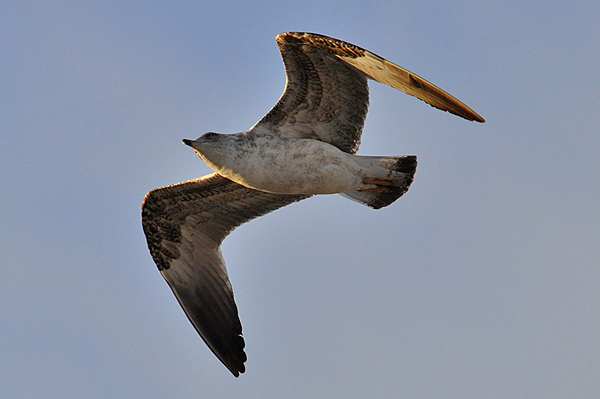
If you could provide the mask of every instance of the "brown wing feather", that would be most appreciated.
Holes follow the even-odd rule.
[[[356,68],[378,82],[388,85],[418,98],[435,107],[472,121],[485,122],[483,118],[469,107],[445,91],[417,75],[367,50],[349,43],[321,35],[308,33],[291,32],[282,34],[300,38],[313,46],[327,51]]]
[[[286,68],[286,87],[279,101],[257,125],[264,125],[282,135],[319,139],[335,146],[346,152],[352,153],[357,152],[369,103],[367,76],[339,58],[335,57],[327,50],[315,46],[304,38],[288,34],[279,34],[276,39]]]
[[[236,376],[245,371],[246,355],[244,351],[244,340],[232,289],[219,247],[223,239],[240,224],[284,206],[308,197],[300,195],[281,195],[262,192],[244,187],[215,173],[194,180],[150,191],[145,197],[142,207],[142,223],[152,257],[189,319],[208,346],[230,371]]]
[[[473,121],[484,122],[483,118],[466,105],[448,93],[417,75],[369,51],[349,43],[317,34],[297,32],[280,33],[276,38],[286,69],[286,87],[279,101],[257,125],[263,124],[282,135],[319,139],[332,144],[345,151],[353,153],[357,151],[368,108],[368,89],[367,78],[371,78],[416,97],[437,108]]]

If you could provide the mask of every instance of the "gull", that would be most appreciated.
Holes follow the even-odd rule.
[[[484,122],[483,118],[456,98],[415,74],[373,53],[349,43],[314,33],[289,32],[277,35],[276,40],[282,56],[286,72],[286,84],[282,96],[273,108],[249,130],[234,134],[207,133],[194,140],[183,140],[215,172],[199,178],[147,192],[142,205],[142,224],[152,258],[194,327],[210,349],[235,377],[244,372],[247,358],[238,311],[220,247],[224,238],[238,226],[252,219],[313,195],[338,193],[375,209],[386,207],[406,193],[413,179],[417,164],[416,156],[356,156],[368,107],[368,80],[372,79],[398,89],[435,107],[471,121]]]

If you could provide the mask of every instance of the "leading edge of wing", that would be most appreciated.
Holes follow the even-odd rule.
[[[391,86],[423,101],[434,107],[451,113],[471,121],[486,122],[483,118],[468,106],[447,92],[417,75],[363,48],[340,40],[317,34],[300,32],[288,32],[277,35],[277,41],[284,40],[289,37],[303,42],[308,45],[326,50],[345,62],[359,70],[378,82]]]

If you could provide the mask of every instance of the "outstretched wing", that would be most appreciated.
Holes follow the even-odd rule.
[[[282,55],[286,71],[286,86],[283,94],[279,101],[257,125],[266,125],[271,129],[285,135],[318,139],[334,145],[344,151],[354,153],[358,148],[368,107],[368,89],[367,78],[371,78],[416,97],[437,108],[473,121],[484,122],[483,118],[463,103],[448,93],[415,74],[369,51],[349,43],[318,34],[296,32],[280,33],[276,39]]]
[[[231,286],[219,246],[224,238],[240,224],[309,196],[303,195],[282,195],[263,192],[247,188],[214,173],[197,179],[150,191],[145,197],[142,206],[142,224],[151,255],[161,273],[169,285],[189,319],[211,350],[236,377],[245,371],[246,357],[241,325]]]

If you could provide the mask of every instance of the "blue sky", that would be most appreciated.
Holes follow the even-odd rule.
[[[600,111],[600,6],[597,1],[504,2],[277,2],[73,2],[3,2],[0,8],[0,243],[2,278],[0,282],[0,396],[7,398],[205,397],[210,398],[324,397],[567,398],[590,397],[600,391],[600,206]],[[283,90],[285,76],[274,36],[289,30],[318,32],[355,43],[415,72],[458,97],[488,120],[484,125],[466,122],[383,85],[371,83],[371,104],[360,153],[372,155],[417,154],[420,164],[410,192],[390,207],[375,211],[338,196],[323,196],[298,203],[240,227],[224,243],[223,248],[244,328],[248,355],[247,372],[236,380],[215,358],[190,325],[150,258],[141,228],[140,205],[147,190],[201,176],[211,171],[180,141],[208,131],[235,132],[247,129],[269,110]]]

